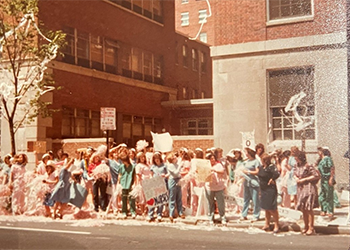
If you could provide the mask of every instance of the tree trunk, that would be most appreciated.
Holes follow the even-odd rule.
[[[15,140],[14,125],[13,118],[9,118],[8,122],[9,126],[10,137],[11,141],[11,154],[14,156],[16,153],[16,144]]]

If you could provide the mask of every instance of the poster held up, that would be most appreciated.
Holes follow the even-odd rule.
[[[153,140],[154,147],[154,151],[165,152],[171,152],[173,149],[173,140],[171,136],[168,132],[160,134],[155,133],[151,132],[151,133]]]

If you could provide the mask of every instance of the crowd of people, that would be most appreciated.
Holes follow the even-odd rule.
[[[313,164],[308,163],[305,152],[301,151],[296,147],[284,151],[278,150],[266,154],[264,145],[260,143],[254,148],[232,149],[225,156],[221,148],[210,148],[205,150],[198,148],[193,150],[182,147],[178,152],[156,152],[142,139],[134,148],[130,148],[125,144],[120,144],[110,149],[103,145],[95,149],[91,147],[76,150],[76,156],[71,157],[66,153],[60,153],[59,159],[55,159],[52,150],[45,154],[38,160],[34,171],[26,171],[28,160],[26,154],[5,155],[1,163],[0,182],[0,214],[27,215],[42,215],[56,219],[61,218],[66,214],[73,214],[75,218],[90,217],[99,213],[111,213],[122,218],[142,216],[149,221],[162,221],[163,217],[168,217],[172,223],[176,217],[184,219],[186,209],[196,216],[200,210],[198,188],[204,190],[207,208],[203,210],[209,217],[209,223],[214,224],[215,214],[219,214],[219,222],[226,226],[227,222],[226,211],[232,209],[241,216],[240,221],[248,220],[250,202],[254,203],[250,219],[254,221],[260,220],[261,209],[265,210],[265,224],[262,230],[279,232],[279,222],[278,205],[287,208],[300,210],[303,215],[304,224],[303,235],[314,235],[314,209],[320,206],[322,216],[333,217],[334,207],[339,205],[334,195],[335,173],[330,151],[326,146],[318,148],[319,159]],[[156,207],[148,205],[142,183],[157,176],[163,177],[169,196],[169,201]],[[210,167],[209,173],[205,181],[199,181],[196,163],[198,159],[207,160]],[[237,203],[233,205],[225,201],[225,195],[244,200],[242,204]]]

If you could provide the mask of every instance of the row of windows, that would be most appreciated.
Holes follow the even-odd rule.
[[[163,23],[163,13],[162,0],[108,0],[111,2],[128,9],[145,17],[153,20],[160,23]]]
[[[62,50],[65,56],[61,59],[65,62],[114,74],[122,75],[127,77],[158,84],[163,84],[163,59],[161,55],[157,55],[153,53],[129,46],[118,41],[91,34],[72,28],[65,28],[64,31],[66,34],[67,45]]]
[[[198,11],[198,23],[202,24],[207,22],[207,10],[205,9],[203,9]],[[182,12],[181,15],[181,26],[189,26],[190,23],[189,12]]]
[[[62,136],[68,138],[92,138],[101,137],[104,135],[100,129],[100,112],[96,111],[81,109],[71,108],[67,107],[63,107],[62,112]]]
[[[161,133],[163,128],[162,121],[160,118],[155,118],[142,116],[130,115],[123,115],[123,126],[122,130],[123,138],[123,142],[129,145],[135,145],[138,140],[142,140],[144,139],[150,142],[152,141],[151,133],[149,132]]]
[[[211,118],[192,118],[190,119],[181,119],[181,134],[184,135],[213,135],[213,119]]]
[[[206,73],[207,71],[207,57],[206,53],[202,51],[198,51],[197,49],[193,48],[192,47],[191,51],[187,45],[182,45],[181,49],[182,55],[182,63],[183,67],[190,68],[194,71],[199,71],[202,73]],[[176,60],[176,64],[179,64],[179,57],[178,53],[179,47],[177,44],[176,48],[176,52],[175,56]]]

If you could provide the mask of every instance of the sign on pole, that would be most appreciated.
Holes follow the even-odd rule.
[[[100,124],[101,130],[116,130],[116,109],[111,107],[101,107],[100,116]]]

